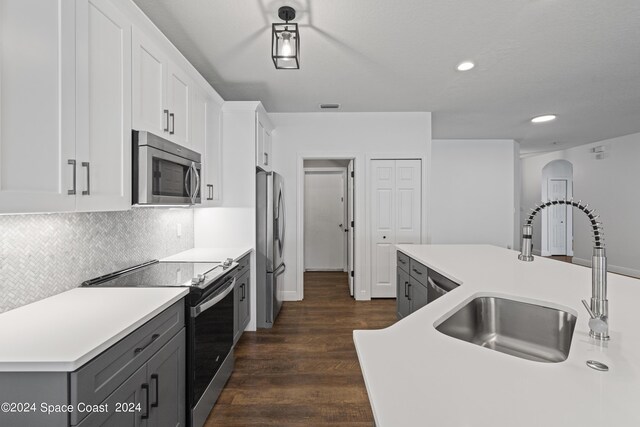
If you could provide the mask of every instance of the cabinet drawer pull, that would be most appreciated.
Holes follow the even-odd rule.
[[[406,265],[406,261],[405,261],[400,258],[398,259],[401,264]]]
[[[151,376],[151,380],[155,380],[155,402],[151,404],[152,409],[153,408],[158,407],[159,403],[159,375],[157,374],[152,374]]]
[[[82,195],[90,195],[91,193],[90,184],[91,186],[90,177],[90,163],[88,162],[82,162],[82,167],[86,167],[87,173],[87,189],[82,191]]]
[[[140,353],[148,347],[156,340],[160,337],[160,334],[156,334],[152,335],[150,342],[143,346],[144,347],[139,347],[134,350],[134,354],[136,355]]]
[[[170,131],[169,130],[169,111],[170,110],[166,109],[163,111],[165,124],[165,127],[162,129],[166,132]]]
[[[171,122],[171,129],[169,132],[169,134],[173,135],[175,132],[175,117],[174,113],[170,113],[169,115]]]
[[[145,420],[149,418],[149,384],[145,383],[140,387],[145,391],[146,397],[146,402],[145,406],[146,410],[146,413],[141,415],[141,419]]]
[[[412,270],[416,273],[420,275],[423,275],[421,274],[423,273],[418,270],[414,268]]]
[[[69,159],[67,164],[72,166],[73,175],[72,178],[72,189],[68,191],[68,195],[75,195],[77,190],[76,185],[77,178],[76,161],[75,159]]]

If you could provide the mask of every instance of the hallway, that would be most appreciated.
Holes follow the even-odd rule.
[[[349,295],[346,273],[326,272],[305,273],[305,301],[285,302],[273,329],[245,333],[236,347],[236,364],[234,372],[207,421],[207,426],[255,426],[262,425],[285,426],[373,426],[373,418],[352,337],[352,329],[377,329],[387,327],[395,322],[395,298],[356,303]]]

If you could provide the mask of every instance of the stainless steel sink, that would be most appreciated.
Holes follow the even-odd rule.
[[[499,297],[477,297],[461,308],[436,327],[438,331],[449,336],[500,352],[533,361],[552,363],[564,361],[568,357],[577,316],[561,310]]]

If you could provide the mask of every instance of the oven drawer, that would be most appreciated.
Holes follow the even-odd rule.
[[[78,370],[70,374],[70,404],[76,405],[80,402],[87,404],[99,404],[106,398],[143,365],[178,332],[184,327],[184,302],[182,299],[137,329]],[[70,425],[77,425],[87,414],[74,411],[70,415]]]

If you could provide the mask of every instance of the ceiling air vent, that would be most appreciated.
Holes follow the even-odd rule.
[[[337,103],[325,103],[319,105],[320,109],[325,110],[337,110],[341,108],[341,105]]]

